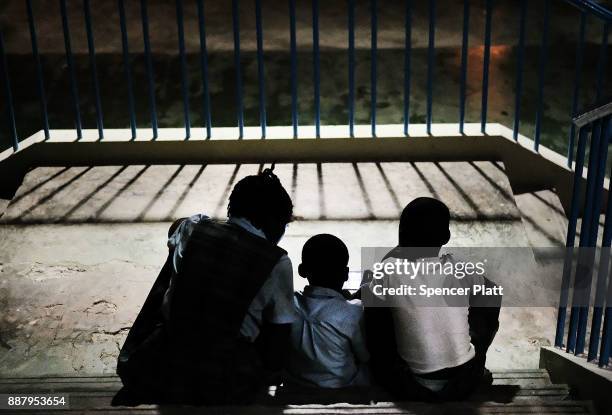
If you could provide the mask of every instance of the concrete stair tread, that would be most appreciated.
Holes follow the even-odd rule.
[[[547,371],[540,369],[493,371],[493,386],[478,391],[466,402],[431,404],[419,402],[393,402],[389,396],[376,388],[364,389],[329,390],[325,391],[302,389],[287,390],[271,388],[267,395],[262,395],[254,405],[200,408],[201,413],[248,414],[404,414],[490,414],[549,413],[562,414],[591,413],[591,403],[568,400],[569,392],[567,385],[551,384]],[[0,378],[0,393],[69,393],[70,408],[66,410],[54,410],[53,413],[81,413],[85,410],[96,413],[155,414],[193,413],[196,409],[192,407],[142,405],[137,407],[110,407],[110,401],[121,385],[119,378],[112,375],[96,376],[72,376],[16,378]],[[537,385],[529,385],[536,380]]]
[[[57,415],[70,414],[89,414],[93,413],[139,415],[151,415],[192,414],[196,413],[209,414],[222,414],[226,415],[239,414],[266,415],[270,414],[313,415],[321,414],[332,415],[366,415],[382,414],[405,415],[463,415],[506,414],[510,415],[527,414],[551,415],[576,414],[592,414],[591,403],[587,402],[574,401],[569,403],[561,402],[518,405],[481,404],[477,406],[461,403],[428,404],[420,403],[399,403],[389,407],[370,406],[336,405],[332,407],[307,405],[291,407],[250,406],[246,407],[207,407],[203,408],[189,407],[168,407],[146,406],[134,408],[102,406],[88,409],[76,408],[65,410],[53,410],[52,413]],[[25,410],[20,410],[19,414],[37,413],[41,412]]]
[[[0,378],[0,391],[7,391],[24,392],[29,389],[56,391],[96,391],[100,392],[109,391],[116,392],[121,386],[121,380],[115,375],[98,375],[96,376],[55,376],[33,377],[6,377]],[[518,370],[510,370],[492,371],[493,385],[518,385],[524,390],[556,391],[567,390],[566,385],[556,385],[551,383],[548,373],[545,369],[520,369]]]

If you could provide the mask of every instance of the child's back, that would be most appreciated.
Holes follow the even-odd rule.
[[[363,310],[359,300],[347,301],[341,293],[330,288],[308,285],[302,293],[296,293],[294,299],[299,318],[291,327],[291,351],[288,369],[291,375],[296,381],[319,387],[336,388],[367,383],[363,372],[363,365],[369,358],[363,334]]]
[[[309,239],[303,247],[302,262],[299,267],[300,275],[308,279],[310,285],[306,286],[303,293],[295,293],[294,302],[299,319],[291,325],[291,351],[288,366],[288,372],[293,380],[303,384],[328,388],[335,388],[366,384],[367,380],[362,369],[369,358],[365,344],[363,324],[363,309],[359,300],[347,301],[342,293],[342,286],[348,277],[348,250],[342,241],[333,235],[321,234]]]

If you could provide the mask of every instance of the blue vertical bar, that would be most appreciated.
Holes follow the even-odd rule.
[[[604,321],[604,327],[602,333],[599,361],[599,366],[604,367],[608,366],[612,347],[612,306],[606,306]],[[608,282],[608,287],[607,304],[612,304],[612,282]]]
[[[602,98],[601,94],[604,86],[604,75],[606,71],[607,49],[608,42],[609,24],[610,23],[606,22],[603,27],[601,44],[600,47],[600,54],[597,68],[596,89],[596,101],[599,102]]]
[[[592,361],[596,359],[599,346],[601,325],[602,323],[602,314],[604,310],[606,284],[609,275],[608,268],[610,265],[610,239],[609,211],[606,214],[606,227],[604,230],[604,243],[601,250],[600,263],[597,276],[595,297],[591,325],[591,331],[588,350],[587,361]],[[612,206],[612,200],[608,199],[608,207]]]
[[[297,53],[296,30],[296,17],[295,0],[289,0],[290,30],[290,66],[291,100],[292,126],[293,126],[293,138],[298,139],[298,114],[297,71]]]
[[[608,271],[610,263],[610,247],[612,243],[612,192],[608,192],[608,198],[605,216],[604,231],[602,241],[602,246],[596,283],[594,305],[591,326],[591,333],[589,343],[589,348],[587,360],[594,360],[597,356],[597,352],[600,338],[600,334],[604,304],[606,300],[605,292],[609,275]],[[608,144],[610,140],[611,124],[608,118],[608,125],[606,130],[602,133],[604,134],[602,142]]]
[[[572,258],[575,242],[577,222],[580,209],[580,201],[582,178],[588,133],[588,127],[579,128],[578,137],[578,144],[576,162],[576,166],[573,178],[573,186],[570,213],[568,220],[568,225],[566,241],[566,252],[563,270],[562,280],[555,341],[555,346],[560,348],[563,347],[563,340],[567,309],[567,305],[572,271]]]
[[[81,139],[82,135],[81,118],[79,105],[78,90],[73,59],[73,56],[71,48],[70,34],[67,16],[65,0],[60,0],[60,5],[64,40],[65,48],[65,52],[70,81],[73,108],[75,120],[75,126],[77,134],[77,139]]]
[[[527,8],[527,0],[521,0],[520,9],[520,18],[519,39],[517,49],[517,60],[515,94],[515,109],[514,113],[513,136],[514,140],[517,141],[519,132],[521,109],[522,88],[523,82],[524,61],[525,43],[526,14]]]
[[[2,79],[5,86],[7,112],[9,120],[12,143],[14,151],[17,151],[19,146],[14,112],[12,92],[7,63],[3,37],[1,27],[0,29],[0,70],[2,74]]]
[[[184,31],[183,0],[176,0],[176,15],[177,21],[178,41],[181,75],[181,86],[183,102],[184,118],[186,139],[190,139],[190,117],[189,94],[188,78],[186,58],[185,48]]]
[[[404,86],[403,109],[404,135],[408,136],[410,109],[410,97],[411,93],[410,89],[411,85],[411,66],[412,44],[411,40],[412,36],[412,4],[411,0],[406,0],[405,11],[405,33],[404,56]]]
[[[149,35],[149,27],[147,5],[147,0],[141,0],[141,15],[143,35],[144,49],[146,64],[146,68],[148,84],[149,99],[149,103],[151,118],[151,123],[154,140],[158,137],[158,124],[156,106],[155,89],[155,85],[151,51]]]
[[[470,9],[469,0],[464,0],[463,19],[462,49],[461,54],[461,67],[460,90],[460,101],[459,128],[460,134],[464,134],[465,113],[467,78],[468,51],[469,33],[469,29]]]
[[[92,81],[95,99],[96,118],[99,138],[101,141],[104,137],[103,117],[99,85],[95,52],[95,46],[91,20],[91,13],[89,0],[83,0],[83,4],[87,38],[89,58]]]
[[[580,232],[580,239],[579,248],[586,248],[590,246],[594,196],[597,177],[597,169],[599,158],[598,150],[599,148],[599,141],[600,121],[593,122],[589,155],[589,159],[585,199],[582,222]],[[574,284],[574,292],[568,334],[567,351],[578,353],[577,344],[578,340],[578,327],[581,303],[587,299],[582,295],[583,291],[580,290],[587,277],[585,267],[590,266],[588,255],[581,250],[579,256]]]
[[[581,11],[579,27],[579,37],[576,48],[576,55],[575,68],[574,83],[571,112],[570,116],[573,118],[577,113],[579,101],[580,86],[582,75],[583,50],[585,34],[587,14],[585,10]],[[571,169],[573,159],[574,147],[575,125],[572,121],[570,128],[568,150],[567,157],[568,167]]]
[[[601,342],[599,357],[599,366],[604,367],[608,366],[612,347],[612,277],[610,277],[608,283],[607,293],[605,314]]]
[[[490,60],[491,34],[491,29],[493,0],[486,0],[486,7],[484,47],[483,68],[482,93],[481,108],[481,132],[484,134],[486,130],[488,103],[489,72]]]
[[[590,229],[589,247],[595,247],[597,244],[597,240],[599,228],[599,219],[601,211],[602,198],[608,151],[608,138],[606,132],[608,128],[609,117],[607,117],[601,121],[601,124],[598,153],[599,156],[596,174],[596,182],[594,186],[594,197]],[[579,318],[577,332],[576,354],[584,353],[589,306],[582,305],[579,310]],[[586,285],[584,289],[584,299],[590,299],[592,280],[592,272],[590,271],[586,277]],[[594,252],[593,259],[589,264],[594,263]]]
[[[370,49],[371,55],[371,133],[374,138],[376,135],[376,117],[377,95],[377,0],[371,0],[371,51]]]
[[[206,129],[206,138],[211,139],[211,129],[212,125],[211,118],[210,99],[208,75],[208,62],[205,25],[205,17],[204,0],[197,0],[198,14],[198,19],[200,42],[200,56],[201,74],[203,85],[203,106],[204,118]]]
[[[239,139],[243,138],[244,121],[243,104],[242,78],[241,69],[240,44],[240,33],[239,10],[239,0],[232,0],[232,14],[233,28],[234,50],[235,81],[237,114],[239,133]]]
[[[45,139],[50,139],[47,107],[47,101],[45,91],[42,67],[38,47],[36,28],[31,0],[27,0],[26,4],[27,6],[28,21],[30,33],[32,52],[35,62],[37,74],[37,85],[41,108],[41,113],[43,124]]]
[[[136,126],[135,109],[131,68],[130,59],[128,38],[126,21],[124,0],[118,0],[122,45],[123,63],[128,92],[128,106],[129,110],[132,139],[135,139],[137,134]]]
[[[319,41],[319,0],[313,0],[312,5],[312,19],[313,41],[313,50],[314,96],[315,125],[316,133],[316,137],[320,139],[320,64]]]
[[[349,137],[354,137],[354,122],[355,100],[355,35],[354,31],[355,19],[355,0],[348,0],[348,110],[349,132]]]
[[[262,138],[266,138],[266,103],[265,80],[264,58],[263,53],[263,32],[262,23],[261,0],[255,0],[256,26],[257,57],[258,76],[259,92],[260,122],[262,134]]]
[[[427,109],[426,114],[427,134],[431,135],[432,114],[433,96],[434,59],[435,57],[435,34],[436,18],[435,14],[436,10],[436,0],[429,0],[429,22],[428,45],[427,87]]]
[[[537,107],[534,138],[534,150],[538,152],[541,132],[541,125],[544,108],[543,107],[544,81],[545,71],[547,63],[548,51],[548,38],[550,15],[550,0],[545,0],[544,23],[543,23],[541,47],[540,55],[539,70],[538,92],[537,101]]]

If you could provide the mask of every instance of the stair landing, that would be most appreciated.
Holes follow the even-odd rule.
[[[113,374],[118,351],[166,256],[165,235],[172,220],[202,211],[218,219],[225,217],[228,194],[237,180],[260,169],[260,165],[181,166],[111,166],[107,167],[39,168],[30,172],[0,221],[0,315],[3,320],[0,335],[0,371],[5,377]],[[336,234],[346,242],[351,253],[349,266],[353,275],[360,275],[360,247],[365,246],[392,246],[396,243],[398,218],[404,205],[418,196],[434,196],[446,202],[452,211],[450,246],[529,246],[529,239],[502,163],[466,162],[398,163],[368,163],[278,164],[275,170],[294,201],[296,221],[291,223],[281,244],[289,253],[295,268],[299,262],[301,246],[313,234],[324,232]],[[503,369],[534,368],[538,366],[540,345],[549,345],[554,335],[555,310],[548,308],[507,308],[502,310],[501,328],[488,356],[489,367]],[[296,274],[293,283],[299,290],[306,282]]]

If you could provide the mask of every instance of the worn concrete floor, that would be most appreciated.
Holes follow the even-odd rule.
[[[201,212],[224,218],[228,193],[235,181],[258,170],[258,165],[224,166],[145,166],[78,168],[39,168],[30,173],[0,221],[0,374],[19,376],[110,373],[114,371],[116,356],[126,334],[165,258],[165,233],[173,218]],[[552,192],[522,197],[517,207],[501,164],[479,163],[386,163],[278,165],[276,170],[295,202],[297,220],[291,224],[281,244],[289,253],[295,268],[299,260],[301,246],[309,236],[321,232],[333,233],[345,240],[351,253],[351,285],[360,276],[360,246],[391,246],[396,242],[397,218],[402,207],[415,196],[433,195],[445,201],[453,213],[451,246],[528,246],[536,242],[542,246],[560,244],[563,240],[558,221],[562,221],[558,201]],[[535,308],[504,308],[501,318],[501,329],[489,353],[489,366],[496,368],[537,368],[539,347],[550,344],[554,334],[555,309]],[[303,287],[305,281],[295,275],[295,288]],[[543,220],[542,209],[554,220]]]

